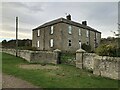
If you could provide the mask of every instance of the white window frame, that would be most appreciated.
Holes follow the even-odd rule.
[[[81,36],[81,29],[79,27],[79,36]]]
[[[54,28],[55,27],[51,26],[50,34],[53,34]]]
[[[86,30],[86,35],[87,39],[89,36],[89,32],[90,31]]]
[[[40,47],[40,43],[41,42],[37,41],[37,47]]]
[[[38,29],[37,32],[37,36],[40,36],[40,29]]]
[[[54,45],[54,40],[52,39],[50,39],[50,47],[52,48]]]
[[[72,34],[72,26],[70,24],[68,27],[68,33],[71,34]]]

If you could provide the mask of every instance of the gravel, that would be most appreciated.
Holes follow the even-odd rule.
[[[15,77],[10,75],[2,74],[2,88],[40,88],[36,86],[35,86],[30,83],[26,81]]]

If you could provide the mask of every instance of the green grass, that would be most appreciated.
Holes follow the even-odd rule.
[[[43,88],[117,88],[118,86],[118,81],[116,80],[94,76],[93,74],[83,70],[77,69],[76,67],[65,65],[62,64],[58,65],[61,69],[57,70],[31,70],[23,69],[18,67],[19,64],[29,64],[28,62],[23,59],[7,54],[3,53],[2,60],[2,67],[3,73],[4,73],[15,76],[30,82],[35,85],[39,86]]]

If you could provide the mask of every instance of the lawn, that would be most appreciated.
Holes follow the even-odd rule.
[[[30,82],[35,85],[39,86],[43,88],[117,88],[118,86],[118,82],[117,80],[107,79],[109,78],[104,78],[96,76],[89,72],[84,70],[77,69],[76,67],[62,64],[58,65],[55,65],[60,67],[61,68],[56,70],[46,69],[41,69],[31,70],[23,68],[20,68],[19,65],[24,64],[29,64],[28,62],[21,58],[16,57],[8,54],[3,53],[2,56],[2,67],[3,73],[4,73],[18,77],[22,79]]]

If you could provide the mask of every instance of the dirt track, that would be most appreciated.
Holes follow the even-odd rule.
[[[15,77],[10,75],[2,74],[2,88],[40,88],[36,86],[35,86],[30,83],[26,81]]]

